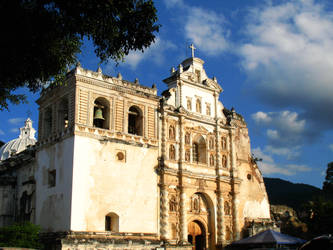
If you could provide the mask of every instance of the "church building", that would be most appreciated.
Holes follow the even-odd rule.
[[[0,227],[19,221],[29,221],[41,226],[44,243],[51,249],[194,249],[220,249],[233,241],[252,234],[255,228],[272,226],[267,195],[261,173],[252,156],[247,126],[242,116],[233,109],[227,109],[221,101],[220,95],[223,90],[215,77],[209,78],[204,69],[204,60],[193,56],[186,59],[163,80],[167,88],[159,97],[155,84],[150,88],[140,84],[138,80],[131,82],[123,79],[119,73],[117,77],[104,75],[100,69],[95,72],[78,66],[68,73],[64,84],[53,84],[43,90],[37,102],[39,106],[38,139],[34,139],[35,131],[32,126],[32,122],[29,118],[21,130],[20,137],[2,146],[0,150]]]

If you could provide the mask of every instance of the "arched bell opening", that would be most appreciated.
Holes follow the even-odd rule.
[[[109,129],[110,117],[110,106],[109,101],[104,98],[100,97],[94,101],[94,110],[93,115],[94,113],[93,120],[93,126],[96,127],[105,129]]]
[[[142,112],[140,108],[136,106],[132,106],[129,108],[128,115],[128,133],[131,134],[142,136],[143,134],[143,119]]]
[[[60,101],[58,107],[58,130],[61,131],[65,130],[68,127],[69,123],[69,104],[68,97],[63,97]]]

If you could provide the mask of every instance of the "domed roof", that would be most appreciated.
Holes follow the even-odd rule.
[[[32,126],[32,122],[30,118],[28,118],[25,122],[25,126],[21,128],[20,129],[20,134],[18,138],[14,139],[3,145],[0,149],[0,161],[5,160],[12,156],[13,155],[25,150],[28,146],[33,145],[37,142],[34,136],[36,132],[35,130]]]

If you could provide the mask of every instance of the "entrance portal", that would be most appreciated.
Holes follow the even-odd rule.
[[[206,236],[205,229],[201,222],[196,220],[191,222],[188,225],[188,240],[192,245],[193,243],[193,250],[202,250],[206,249]]]

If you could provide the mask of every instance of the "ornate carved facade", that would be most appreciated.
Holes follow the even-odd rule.
[[[37,102],[39,106],[38,141],[30,157],[29,169],[34,185],[34,204],[17,205],[20,211],[28,211],[29,206],[34,208],[34,215],[28,219],[41,226],[46,233],[71,232],[63,234],[58,247],[65,250],[75,238],[79,249],[83,240],[94,238],[98,242],[98,236],[92,237],[91,231],[102,236],[115,248],[126,239],[132,242],[128,249],[154,249],[161,245],[173,245],[183,249],[191,248],[191,244],[198,249],[215,249],[243,236],[247,229],[246,221],[253,219],[269,219],[269,205],[261,173],[251,157],[249,136],[244,118],[233,110],[227,110],[219,99],[222,89],[215,78],[208,78],[203,67],[204,62],[200,58],[192,57],[182,62],[164,81],[168,87],[159,97],[155,85],[151,88],[140,85],[137,79],[134,83],[122,79],[120,73],[116,78],[103,75],[101,70],[94,72],[78,66],[67,75],[66,84],[61,86],[53,85],[44,91]],[[14,181],[23,164],[12,159],[0,162],[0,178],[10,176],[14,178],[10,185],[23,185]],[[12,220],[17,219],[17,215],[12,213]],[[9,169],[14,160],[15,169]],[[91,243],[90,248],[98,247]]]

